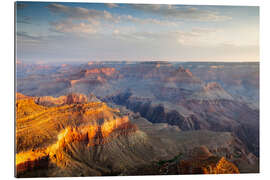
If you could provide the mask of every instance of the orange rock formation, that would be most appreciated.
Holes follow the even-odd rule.
[[[86,76],[87,76],[95,74],[105,74],[107,76],[111,76],[116,72],[115,68],[109,68],[106,67],[102,68],[93,68],[95,69],[86,70],[85,75]]]
[[[16,144],[17,148],[16,161],[17,173],[22,173],[25,171],[33,169],[36,166],[45,166],[47,161],[55,159],[59,162],[64,159],[63,155],[60,151],[73,142],[81,143],[89,147],[108,142],[109,138],[121,135],[127,135],[138,130],[136,126],[130,123],[127,116],[122,116],[119,114],[119,110],[108,107],[105,103],[99,102],[93,102],[81,104],[76,103],[76,102],[85,100],[83,96],[77,96],[69,95],[66,100],[67,103],[61,106],[53,107],[46,107],[36,104],[34,98],[30,97],[26,97],[22,99],[17,99],[16,106]],[[61,105],[63,98],[58,99]],[[17,97],[22,97],[18,93]]]

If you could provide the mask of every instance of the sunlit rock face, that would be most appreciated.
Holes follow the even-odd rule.
[[[40,105],[47,106],[60,106],[68,104],[82,104],[90,102],[102,102],[92,94],[87,95],[89,96],[82,94],[71,93],[65,96],[61,96],[56,98],[56,97],[49,96],[37,97],[34,98],[36,103]]]
[[[29,97],[21,93],[16,93],[16,100],[22,99],[26,99],[29,98]]]
[[[236,165],[231,162],[230,162],[224,157],[219,157],[214,155],[209,151],[207,147],[203,146],[200,147],[198,147],[194,148],[186,158],[182,160],[181,159],[177,165],[177,167],[178,171],[182,174],[234,174],[239,173],[239,171]]]
[[[134,133],[138,130],[137,126],[129,122],[128,116],[122,116],[119,114],[119,110],[108,107],[105,103],[99,102],[87,102],[86,96],[78,95],[69,95],[65,98],[53,98],[43,97],[42,100],[50,101],[55,103],[58,102],[57,106],[51,106],[53,107],[39,105],[35,103],[35,98],[23,96],[18,93],[16,105],[17,109],[16,114],[17,118],[16,125],[16,142],[17,148],[16,161],[17,171],[18,175],[36,168],[48,166],[49,162],[53,162],[60,166],[65,166],[71,158],[64,155],[64,154],[69,152],[72,144],[79,150],[88,148],[89,151],[97,146],[105,144],[109,142],[113,139],[122,136],[126,137]]]
[[[96,68],[87,70],[86,69],[85,76],[100,74],[103,74],[107,76],[111,76],[115,74],[116,72],[115,68]]]
[[[178,169],[179,173],[184,174],[236,174],[240,173],[236,165],[226,160],[226,158],[222,157],[221,158],[217,157],[210,157],[207,159],[201,160],[197,159],[191,160],[183,160],[179,162]]]

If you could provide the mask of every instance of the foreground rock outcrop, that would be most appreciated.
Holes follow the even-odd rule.
[[[114,139],[122,136],[127,137],[138,130],[136,126],[130,123],[127,116],[121,116],[118,110],[110,108],[104,103],[100,102],[88,102],[80,101],[80,105],[75,101],[69,101],[69,98],[74,96],[67,96],[67,102],[60,106],[54,107],[42,106],[35,103],[35,98],[31,97],[28,97],[17,99],[16,105],[17,109],[16,114],[17,118],[16,125],[16,147],[17,153],[16,157],[17,173],[21,174],[27,171],[40,167],[44,167],[44,160],[49,161],[56,162],[56,164],[66,165],[69,158],[62,157],[69,148],[71,144],[77,143],[85,148],[90,147],[94,148],[107,143]],[[96,154],[91,156],[96,158]],[[77,96],[81,98],[85,96]],[[83,149],[78,148],[79,151]]]
[[[212,154],[205,146],[200,146],[202,147],[197,147],[193,149],[189,155],[178,162],[177,167],[178,172],[182,174],[233,174],[240,173],[238,168],[233,163],[228,161],[225,157],[219,157]]]

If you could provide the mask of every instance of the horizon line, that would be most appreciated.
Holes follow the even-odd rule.
[[[111,63],[120,62],[162,62],[170,62],[187,63],[222,63],[259,63],[260,61],[261,60],[255,61],[257,60],[251,61],[246,61],[242,60],[232,61],[199,61],[193,60],[195,61],[190,60],[184,61],[184,60],[179,61],[167,60],[132,60],[105,60],[81,61],[69,61],[51,62],[47,61],[37,62],[29,61],[15,60],[15,62],[16,64],[20,62],[21,63],[41,64],[60,64],[77,63],[82,63],[99,62],[107,62],[105,63],[113,62]]]

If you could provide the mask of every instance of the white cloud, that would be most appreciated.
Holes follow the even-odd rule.
[[[74,23],[70,20],[64,20],[66,21],[56,22],[51,23],[53,30],[58,32],[69,33],[75,33],[79,34],[83,33],[88,34],[93,34],[97,33],[97,26],[96,26],[92,24],[80,22],[81,23]]]
[[[173,26],[177,24],[176,22],[171,21],[152,18],[139,18],[129,15],[120,15],[112,14],[106,10],[102,11],[97,10],[93,9],[89,9],[78,7],[71,7],[59,4],[54,3],[47,6],[51,12],[59,14],[65,16],[69,19],[72,20],[87,20],[93,24],[99,24],[102,22],[101,21],[109,23],[113,22],[114,23],[120,23],[131,22],[141,24],[149,24],[162,25],[169,26],[167,25]]]
[[[106,5],[110,8],[114,8],[119,7],[119,5],[114,3],[106,3]]]
[[[204,21],[224,21],[229,20],[232,18],[224,15],[220,15],[218,12],[214,11],[200,9],[195,7],[185,6],[181,6],[181,7],[173,5],[152,5],[132,4],[131,7],[135,9],[143,11],[147,13],[151,13],[163,16],[165,17],[183,19],[187,20]]]
[[[70,19],[77,19],[93,21],[102,20],[110,20],[112,19],[112,15],[107,11],[106,10],[102,11],[97,10],[78,7],[72,7],[54,3],[51,4],[46,7],[51,11],[51,12],[66,16],[67,17]]]
[[[127,22],[125,21],[141,24],[147,24],[164,25],[168,25],[173,26],[177,25],[177,23],[172,21],[165,20],[161,20],[152,18],[143,18],[145,19],[135,17],[130,15],[121,15],[123,16],[119,16],[119,21]]]

